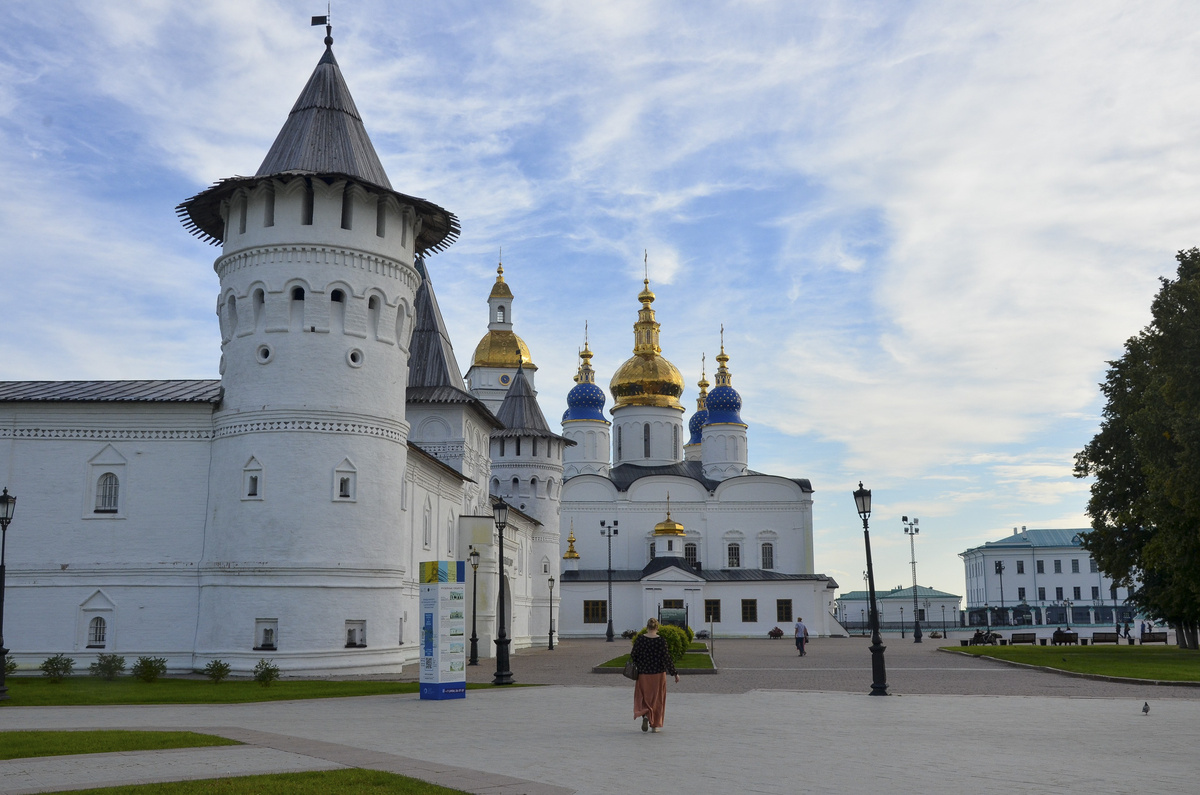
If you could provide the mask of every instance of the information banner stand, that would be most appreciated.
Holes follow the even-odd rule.
[[[420,562],[420,610],[422,618],[422,654],[420,666],[420,698],[438,700],[465,698],[466,691],[465,608],[465,561],[443,561]]]

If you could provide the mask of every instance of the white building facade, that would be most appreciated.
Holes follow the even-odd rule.
[[[510,637],[518,648],[546,635],[550,621],[546,570],[558,568],[557,512],[518,508],[510,514],[503,561],[498,561],[490,491],[492,434],[505,429],[492,410],[466,388],[438,308],[426,259],[455,240],[458,220],[438,205],[392,190],[326,38],[326,50],[255,176],[225,179],[178,206],[180,217],[192,233],[223,248],[217,260],[220,381],[11,382],[0,384],[0,478],[21,503],[8,539],[5,639],[23,668],[64,652],[85,666],[94,653],[164,656],[171,671],[194,670],[217,658],[243,673],[267,656],[289,673],[396,671],[418,657],[418,563],[481,552],[477,599],[481,654],[492,655],[499,577],[506,577]]]
[[[967,623],[972,626],[1045,625],[1114,625],[1135,619],[1133,609],[1125,605],[1129,589],[1114,586],[1112,580],[1101,572],[1096,562],[1080,544],[1080,535],[1088,533],[1087,529],[1030,529],[1014,527],[1012,535],[960,553],[964,566],[967,595]]]
[[[640,295],[633,356],[618,368],[609,385],[614,399],[611,426],[604,416],[605,393],[596,385],[587,342],[563,420],[563,435],[578,443],[565,454],[561,528],[571,533],[564,541],[561,622],[563,636],[594,637],[606,634],[611,614],[615,633],[640,627],[661,608],[685,608],[692,626],[726,636],[761,637],[776,626],[787,630],[795,619],[803,616],[813,635],[843,634],[833,614],[834,580],[814,571],[812,535],[812,488],[809,481],[755,473],[747,467],[746,431],[723,344],[713,392],[702,374],[699,406],[684,432],[683,379],[678,369],[661,355],[658,324],[651,305],[656,298],[647,280]],[[678,529],[664,536],[661,530],[665,520]],[[612,573],[612,600],[608,599],[610,553]]]
[[[925,586],[917,586],[916,611],[924,634],[951,630],[959,625],[962,597]],[[909,631],[913,630],[913,614],[914,610],[913,587],[898,586],[886,592],[876,590],[876,600],[880,615],[880,631]],[[852,634],[869,633],[869,593],[865,589],[842,594],[836,601],[836,614],[841,624]]]

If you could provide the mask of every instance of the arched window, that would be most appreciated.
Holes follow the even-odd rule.
[[[684,555],[685,561],[689,566],[694,568],[697,562],[698,554],[697,544],[689,542],[684,545]]]
[[[428,549],[431,545],[432,539],[431,540],[432,527],[431,506],[428,499],[425,504],[423,518],[423,546]]]
[[[499,489],[500,483],[498,478],[493,478],[492,483],[491,494],[498,496],[499,494]]]
[[[762,569],[774,569],[773,550],[773,543],[769,542],[765,542],[761,544],[762,562]]]
[[[501,323],[505,323],[506,312],[504,306],[498,306],[496,314],[496,322]]]
[[[88,648],[103,647],[106,645],[106,632],[107,626],[104,618],[98,616],[91,619],[88,632]]]
[[[305,290],[301,287],[297,286],[292,289],[291,294],[291,299],[294,301],[305,301]]]
[[[530,487],[531,495],[536,498],[538,495],[538,481],[536,477],[530,478]]]
[[[651,458],[650,447],[650,424],[646,422],[643,426],[643,434],[644,458]]]
[[[727,550],[728,568],[738,568],[741,566],[740,545],[739,543],[728,543]]]
[[[344,476],[339,478],[339,497],[346,499],[350,498],[350,478]]]
[[[512,493],[515,494],[519,491],[519,477],[512,477]]]
[[[381,303],[378,296],[371,296],[368,300],[368,328],[369,332],[374,338],[378,339],[379,335],[379,325],[381,310]]]
[[[656,557],[656,547],[652,538],[649,544],[649,559],[653,561]]]
[[[622,426],[617,426],[617,453],[616,457],[619,464],[622,460]]]
[[[94,513],[117,513],[119,506],[119,482],[117,476],[111,472],[103,473],[97,483],[95,507]]]
[[[254,290],[252,302],[254,322],[256,330],[261,330],[261,325],[263,318],[265,303],[265,294],[262,288]]]

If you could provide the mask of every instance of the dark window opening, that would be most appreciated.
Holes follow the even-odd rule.
[[[331,294],[331,302],[344,303],[344,292],[339,289],[334,289]]]
[[[312,225],[314,217],[314,194],[312,184],[310,178],[305,178],[305,191],[302,199],[301,216],[301,225]]]

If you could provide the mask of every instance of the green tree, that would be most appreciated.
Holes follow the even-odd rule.
[[[1181,646],[1197,649],[1197,627],[1200,622],[1200,248],[1179,252],[1176,279],[1164,279],[1152,305],[1152,323],[1126,343],[1124,356],[1112,362],[1101,388],[1106,400],[1100,431],[1075,458],[1076,477],[1094,477],[1088,507],[1093,529],[1082,536],[1082,544],[1117,583],[1132,588],[1130,601],[1151,615],[1176,625]]]

